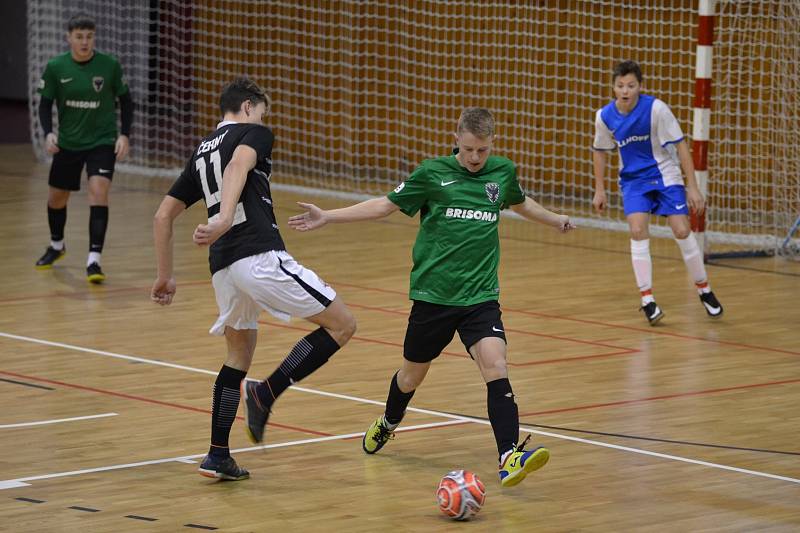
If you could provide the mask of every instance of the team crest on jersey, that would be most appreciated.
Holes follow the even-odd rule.
[[[104,84],[104,78],[101,76],[95,76],[92,80],[94,89],[97,93],[101,92],[102,89]]]
[[[485,190],[488,198],[493,204],[499,199],[500,189],[499,184],[492,182],[485,184]]]

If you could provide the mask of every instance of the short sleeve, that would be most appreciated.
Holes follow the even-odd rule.
[[[505,209],[513,205],[519,204],[525,201],[525,195],[517,176],[516,167],[513,163],[509,163],[510,171],[510,176],[506,183],[507,183],[507,188],[505,192],[503,205],[501,205],[501,209]]]
[[[610,151],[616,149],[617,146],[613,135],[606,125],[602,118],[602,108],[596,112],[595,123],[595,133],[593,145],[593,150],[606,151]]]
[[[663,147],[669,144],[681,142],[685,137],[676,118],[669,107],[662,100],[656,100],[653,109],[655,128],[655,135],[659,144]]]
[[[199,186],[197,180],[193,179],[193,167],[192,169],[193,158],[190,157],[185,168],[177,180],[173,184],[167,194],[185,203],[187,208],[203,198],[203,191]]]
[[[114,96],[117,97],[121,96],[129,92],[129,88],[125,79],[124,78],[121,65],[118,60],[115,59],[114,63],[113,82],[114,92]]]
[[[52,100],[56,100],[56,77],[49,62],[39,82],[38,92],[41,96]]]
[[[274,141],[274,136],[269,128],[262,126],[257,126],[246,132],[239,144],[243,144],[249,146],[255,150],[257,154],[257,160],[260,161],[270,158]]]
[[[388,199],[399,207],[402,212],[408,216],[413,216],[420,210],[427,200],[426,186],[427,182],[427,173],[424,166],[418,166],[408,178],[387,195]]]

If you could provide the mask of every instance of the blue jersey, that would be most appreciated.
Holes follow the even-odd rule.
[[[634,109],[629,114],[623,114],[618,111],[614,100],[596,112],[594,150],[610,150],[619,149],[621,164],[619,175],[621,183],[636,181],[636,188],[640,190],[656,190],[675,185],[683,185],[683,178],[674,144],[683,140],[684,136],[678,123],[668,106],[662,101],[652,96],[641,94]]]

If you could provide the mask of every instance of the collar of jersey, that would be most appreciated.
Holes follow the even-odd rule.
[[[218,129],[228,125],[234,124],[238,124],[238,122],[230,120],[225,120],[227,121],[222,121],[218,123],[217,128]]]

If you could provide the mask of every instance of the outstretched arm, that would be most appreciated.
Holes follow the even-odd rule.
[[[235,149],[230,161],[226,166],[223,174],[222,187],[222,196],[220,206],[220,211],[214,219],[207,224],[201,224],[196,227],[193,236],[193,241],[197,244],[202,246],[211,245],[229,230],[233,224],[236,208],[247,178],[248,173],[255,167],[257,160],[257,154],[254,148],[247,145],[240,145]]]
[[[386,217],[400,208],[386,197],[372,199],[344,208],[329,210],[323,210],[313,204],[298,202],[300,206],[308,211],[291,217],[288,222],[289,226],[299,231],[308,231],[320,228],[328,223],[339,223],[378,219]]]
[[[172,241],[174,220],[185,210],[186,205],[172,196],[165,196],[155,215],[153,231],[157,260],[157,278],[151,290],[151,300],[161,305],[169,305],[176,291],[176,284],[173,274],[173,246]]]
[[[531,198],[526,196],[524,202],[511,206],[511,209],[525,219],[556,227],[563,233],[575,228],[575,227],[570,221],[568,215],[560,215],[547,210]]]

